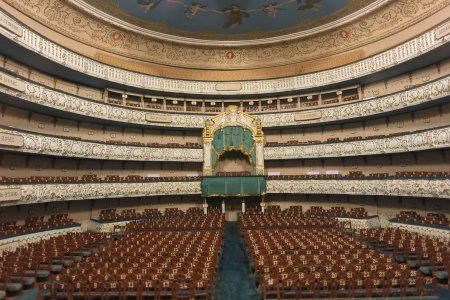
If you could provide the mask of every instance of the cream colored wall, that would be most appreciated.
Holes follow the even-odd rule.
[[[339,174],[346,175],[353,171],[360,171],[367,176],[371,173],[388,173],[394,176],[396,172],[429,171],[441,172],[450,170],[450,149],[444,150],[437,150],[409,153],[403,153],[387,155],[362,156],[338,158],[311,159],[299,160],[273,161],[266,161],[265,166],[266,174],[273,172],[279,172],[283,175],[306,175],[310,172],[318,172],[325,175],[327,171],[338,171]]]
[[[29,131],[39,133],[76,138],[87,140],[104,142],[109,141],[134,142],[151,143],[157,142],[161,144],[174,143],[184,144],[189,143],[202,143],[201,131],[169,130],[143,129],[139,128],[105,125],[61,118],[34,112],[4,104],[2,114],[0,114],[0,124],[6,126]]]
[[[325,142],[330,139],[338,138],[342,141],[347,138],[358,137],[371,137],[381,135],[386,135],[411,132],[450,125],[450,102],[444,104],[422,109],[412,112],[403,113],[395,115],[355,122],[350,122],[342,124],[329,125],[290,129],[269,129],[265,130],[265,142],[271,142],[286,143],[290,141],[308,142],[313,141]]]
[[[75,176],[92,175],[96,174],[98,177],[103,178],[109,175],[117,175],[124,177],[130,175],[149,176],[156,174],[163,176],[185,176],[193,174],[201,175],[202,171],[202,163],[166,162],[139,162],[117,161],[82,160],[56,157],[50,157],[29,155],[6,153],[1,152],[0,155],[0,176],[11,177],[50,176]]]

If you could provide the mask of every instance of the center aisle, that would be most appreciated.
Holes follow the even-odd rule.
[[[223,252],[221,260],[219,263],[217,293],[217,300],[237,300],[239,299],[246,300],[261,299],[254,285],[254,282],[251,276],[249,260],[246,254],[244,243],[241,237],[241,232],[239,228],[238,222],[226,222],[225,228]]]

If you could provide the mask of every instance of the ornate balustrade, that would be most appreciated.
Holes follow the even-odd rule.
[[[145,147],[140,146],[114,145],[62,138],[30,133],[14,130],[9,130],[0,128],[0,134],[6,137],[11,136],[17,137],[18,136],[23,138],[23,142],[21,146],[17,147],[4,146],[4,143],[0,142],[0,149],[10,150],[19,152],[40,154],[69,157],[117,160],[148,161],[168,161],[201,162],[203,159],[203,149]]]
[[[24,132],[16,130],[0,128],[0,134],[6,137],[20,137],[24,140],[20,145],[10,146],[6,143],[0,143],[0,149],[19,152],[79,158],[142,161],[170,161],[203,162],[203,149],[175,148],[163,148],[121,145],[114,145],[76,140]],[[264,147],[264,160],[272,160],[331,157],[342,157],[406,152],[427,150],[450,147],[450,126],[388,137],[344,142],[329,142],[321,144],[292,146]]]
[[[8,38],[22,46],[57,63],[87,75],[136,88],[141,88],[167,92],[197,94],[200,90],[204,94],[214,95],[235,94],[237,90],[218,90],[217,86],[220,82],[209,81],[211,82],[169,79],[147,75],[110,66],[80,55],[62,47],[41,36],[2,13],[2,17],[14,25],[14,30],[10,31],[0,28],[0,34]],[[229,82],[230,86],[239,87],[238,94],[261,94],[305,89],[343,82],[390,68],[424,54],[448,42],[444,37],[437,38],[436,33],[447,24],[443,24],[415,38],[382,53],[347,65],[328,70],[285,78],[253,81]]]
[[[450,179],[390,179],[386,180],[304,180],[300,181],[296,180],[267,180],[267,193],[285,193],[308,194],[337,194],[360,195],[376,195],[399,196],[429,197],[444,198],[450,198]]]
[[[51,89],[35,83],[21,80],[0,72],[0,77],[3,76],[9,83],[13,83],[15,87],[0,85],[0,93],[29,102],[37,104],[54,109],[103,120],[110,120],[123,123],[132,124],[170,127],[177,128],[203,128],[205,120],[209,118],[209,115],[203,115],[183,113],[169,113],[151,112],[125,107],[120,107],[82,98]],[[336,106],[296,112],[272,113],[258,114],[264,128],[284,126],[292,126],[306,124],[317,124],[342,120],[350,120],[355,118],[368,117],[431,102],[450,95],[450,76],[446,76],[437,80],[404,91],[381,97],[355,102],[351,102]]]
[[[271,147],[265,147],[264,152],[264,156],[266,160],[309,158],[334,157],[340,157],[392,153],[396,153],[416,151],[450,147],[450,127],[440,127],[440,128],[425,130],[414,133],[407,133],[390,137],[362,140],[343,142],[329,143],[310,145]]]
[[[201,195],[201,181],[172,181],[170,182],[126,183],[97,183],[75,184],[46,184],[4,185],[0,186],[0,206],[60,201],[90,199],[117,198],[172,195]],[[399,179],[377,180],[347,180],[267,180],[267,193],[272,194],[294,193],[301,194],[335,194],[368,195],[407,196],[422,197],[450,198],[450,179]],[[6,199],[1,195],[13,194],[16,196]]]
[[[116,198],[152,196],[173,195],[180,195],[201,194],[200,181],[167,181],[165,182],[127,183],[97,183],[75,184],[42,184],[8,185],[0,186],[0,206],[35,203],[61,201],[91,199]],[[14,189],[15,197],[10,197],[6,201],[2,199],[1,195],[6,194]]]

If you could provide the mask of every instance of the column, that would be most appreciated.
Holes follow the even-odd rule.
[[[207,215],[208,206],[206,198],[204,198],[203,207],[204,216],[205,215]]]
[[[223,199],[222,201],[222,212],[224,215],[225,211],[225,203]]]
[[[262,213],[264,214],[265,212],[265,208],[264,195],[262,195],[261,198],[261,205],[260,203]]]

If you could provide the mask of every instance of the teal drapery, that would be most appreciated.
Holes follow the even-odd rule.
[[[261,195],[266,193],[266,179],[262,176],[234,177],[207,176],[209,177],[203,177],[201,184],[202,196],[206,197],[217,196],[250,196]]]
[[[239,126],[229,126],[222,128],[215,131],[212,143],[211,161],[213,170],[216,165],[219,158],[224,152],[232,150],[237,150],[248,156],[251,164],[252,164],[255,172],[256,158],[256,153],[255,144],[252,133],[249,129]]]

